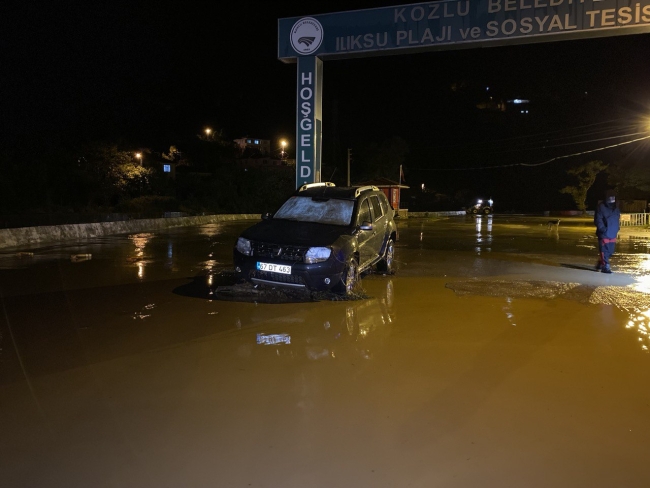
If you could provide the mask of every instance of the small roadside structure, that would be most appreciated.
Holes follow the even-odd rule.
[[[355,184],[354,186],[374,186],[380,189],[386,196],[391,204],[397,215],[401,217],[406,217],[408,213],[408,209],[400,209],[401,195],[401,189],[409,189],[410,187],[393,180],[383,177],[379,177],[374,179]]]

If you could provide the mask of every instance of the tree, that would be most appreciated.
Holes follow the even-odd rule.
[[[139,196],[148,189],[149,181],[153,171],[135,160],[133,152],[119,150],[116,145],[96,143],[88,146],[83,149],[78,159],[79,167],[83,174],[83,187],[87,193],[87,202],[92,205],[115,205],[121,198]]]
[[[630,198],[640,197],[645,198],[650,191],[650,168],[644,158],[634,154],[626,158],[620,160],[608,168],[608,182],[615,187],[619,195]]]
[[[577,185],[564,187],[559,192],[571,195],[578,209],[586,214],[586,208],[587,192],[593,185],[599,173],[608,168],[601,160],[594,160],[566,171],[568,174],[576,177],[578,181]]]

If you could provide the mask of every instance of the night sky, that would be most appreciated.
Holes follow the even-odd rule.
[[[276,59],[277,18],[392,5],[397,2],[371,1],[278,3],[245,1],[233,3],[141,2],[37,2],[1,7],[5,26],[2,38],[0,81],[2,92],[3,132],[8,144],[19,144],[32,139],[70,141],[101,139],[161,151],[199,133],[205,125],[222,130],[230,140],[245,135],[274,140],[295,137],[295,66]],[[448,191],[463,185],[496,196],[500,192],[511,196],[514,182],[539,176],[534,170],[438,171],[442,169],[492,166],[515,162],[538,162],[556,156],[608,144],[561,145],[636,132],[640,118],[650,116],[650,34],[597,39],[324,62],[324,165],[331,168],[342,166],[346,147],[354,148],[398,136],[407,141],[411,149],[405,164],[407,180]],[[475,104],[489,86],[495,97],[530,99],[530,115],[525,118],[476,110]],[[558,174],[577,160],[566,160],[553,166]],[[597,157],[622,157],[609,151]]]

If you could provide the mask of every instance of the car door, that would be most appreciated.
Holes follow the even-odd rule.
[[[380,204],[378,196],[374,195],[368,198],[371,204],[371,209],[373,217],[373,235],[371,239],[372,247],[372,260],[375,262],[379,260],[383,245],[386,239],[388,220]]]
[[[357,237],[359,257],[359,264],[362,269],[365,268],[371,264],[374,256],[373,249],[374,228],[371,230],[361,230],[360,228],[363,223],[373,223],[370,200],[368,198],[364,198],[359,204],[357,216]]]

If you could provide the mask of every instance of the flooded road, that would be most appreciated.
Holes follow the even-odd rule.
[[[396,250],[397,272],[394,276],[367,275],[362,282],[367,299],[352,301],[308,301],[274,304],[216,299],[210,292],[230,276],[232,244],[249,222],[215,224],[23,250],[34,256],[0,253],[0,485],[11,487],[507,487],[647,487],[650,431],[650,239],[622,239],[612,260],[612,276],[588,270],[596,261],[594,229],[586,219],[567,219],[550,229],[543,218],[498,216],[401,220]],[[78,254],[92,254],[92,259],[72,260]]]

